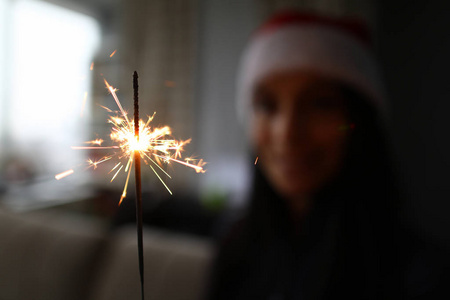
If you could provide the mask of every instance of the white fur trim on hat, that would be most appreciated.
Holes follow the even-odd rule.
[[[386,115],[385,93],[377,63],[368,47],[355,38],[341,30],[319,24],[305,24],[300,26],[295,24],[288,25],[268,32],[260,33],[251,40],[249,45],[243,55],[237,79],[237,101],[238,117],[242,121],[248,118],[251,111],[251,99],[253,90],[258,82],[272,73],[295,70],[303,70],[312,71],[329,78],[338,80],[351,86],[368,96],[374,107],[380,111],[381,115]]]

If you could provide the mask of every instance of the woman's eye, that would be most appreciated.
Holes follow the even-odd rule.
[[[256,95],[254,100],[253,103],[253,108],[256,114],[257,113],[268,115],[272,114],[276,111],[277,107],[277,103],[275,99],[269,95]]]
[[[314,108],[327,111],[332,110],[342,109],[343,106],[342,99],[335,97],[320,97],[315,99],[314,100],[312,104],[313,104]]]

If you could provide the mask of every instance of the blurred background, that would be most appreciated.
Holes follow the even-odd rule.
[[[0,208],[14,212],[56,209],[94,216],[109,222],[124,222],[132,217],[134,185],[130,182],[129,195],[121,208],[117,207],[126,177],[124,173],[111,183],[110,164],[84,171],[86,159],[103,157],[98,151],[72,150],[71,146],[83,145],[84,141],[100,138],[108,139],[110,128],[106,121],[108,114],[101,106],[115,108],[114,100],[105,88],[103,78],[119,90],[118,95],[125,109],[132,111],[132,72],[138,71],[140,79],[140,99],[141,115],[156,113],[154,125],[171,125],[175,139],[192,139],[185,152],[208,161],[206,174],[196,174],[192,169],[176,166],[167,169],[173,178],[166,181],[175,195],[171,197],[150,169],[145,169],[143,177],[144,200],[148,209],[161,208],[152,217],[156,225],[209,236],[213,235],[211,227],[224,208],[243,206],[242,199],[249,181],[249,168],[254,160],[249,154],[244,134],[237,121],[234,100],[235,74],[241,52],[249,36],[258,24],[275,11],[292,7],[338,15],[357,16],[367,21],[374,36],[375,51],[381,61],[391,102],[391,123],[389,129],[394,146],[399,178],[406,195],[405,214],[413,227],[422,234],[450,243],[449,198],[450,141],[447,137],[450,93],[446,69],[450,64],[449,13],[450,3],[435,1],[275,0],[10,0],[0,0]],[[75,174],[56,181],[55,174],[74,168]]]

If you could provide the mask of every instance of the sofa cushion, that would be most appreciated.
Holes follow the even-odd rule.
[[[54,300],[87,299],[100,253],[107,240],[103,238],[105,230],[96,222],[91,222],[90,219],[75,217],[59,213],[37,213],[17,214],[0,212],[0,300]]]
[[[144,275],[145,299],[162,300],[181,300],[200,299],[204,290],[204,285],[206,281],[206,275],[210,262],[212,249],[210,242],[195,237],[152,229],[144,226]],[[127,226],[117,230],[105,255],[102,268],[97,277],[99,281],[94,289],[92,300],[140,299],[140,284],[138,262],[137,235],[135,226]]]

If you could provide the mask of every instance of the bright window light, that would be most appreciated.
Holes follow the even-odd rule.
[[[7,37],[8,19],[9,14],[8,13],[8,3],[4,0],[0,0],[0,127],[0,140],[1,142],[1,136],[4,131],[3,126],[3,121],[5,114],[3,107],[3,100],[6,94],[6,76],[5,72],[6,66],[6,51],[5,51],[7,43],[6,42]],[[2,146],[0,141],[0,151],[2,150]]]
[[[28,157],[38,161],[47,172],[59,172],[80,162],[85,153],[71,150],[70,146],[85,140],[87,121],[89,114],[89,95],[83,118],[81,115],[85,94],[90,92],[91,75],[90,66],[100,41],[100,29],[96,21],[89,17],[60,7],[36,0],[14,1],[12,9],[11,56],[9,68],[11,77],[7,104],[2,107],[8,110],[7,132],[15,147]]]

